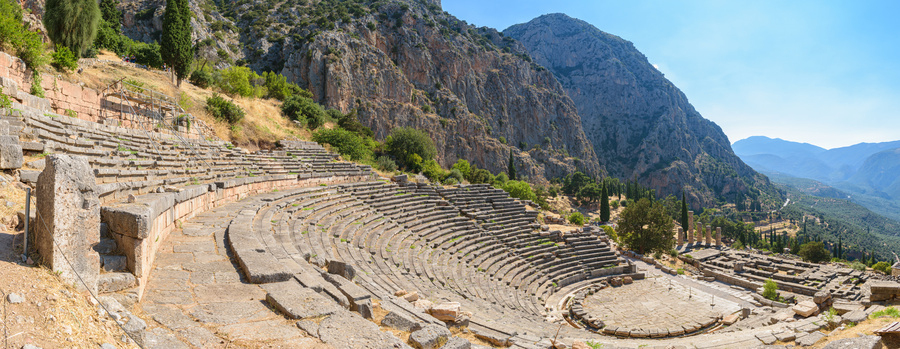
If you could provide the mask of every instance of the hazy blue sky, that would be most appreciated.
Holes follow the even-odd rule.
[[[900,140],[900,1],[847,0],[785,1],[729,1],[535,0],[442,0],[446,11],[472,24],[504,29],[513,24],[523,23],[542,14],[560,12],[587,21],[602,30],[630,41],[677,86],[682,90],[700,114],[721,126],[732,142],[754,135],[762,135],[815,144],[828,149],[863,142]]]

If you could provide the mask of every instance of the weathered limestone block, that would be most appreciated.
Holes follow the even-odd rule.
[[[413,332],[410,336],[410,342],[416,349],[436,349],[441,347],[448,342],[452,334],[447,328],[436,325],[427,325],[420,330]]]
[[[17,143],[0,143],[0,169],[17,169],[22,167],[23,159],[22,146]]]
[[[393,311],[387,314],[381,322],[382,325],[402,331],[411,332],[417,331],[422,328],[422,324],[418,322],[412,317],[402,313]]]
[[[793,306],[792,310],[797,314],[804,317],[808,317],[814,315],[818,310],[818,308],[814,302],[810,301],[803,301],[794,306]]]
[[[47,157],[46,168],[38,178],[36,194],[37,200],[37,223],[35,229],[37,250],[42,255],[42,262],[48,266],[68,283],[73,283],[81,289],[85,286],[79,281],[79,277],[92,292],[96,292],[100,266],[99,254],[92,247],[100,241],[100,203],[93,173],[86,158],[78,156],[52,154]]]
[[[684,244],[684,238],[683,234],[684,234],[683,228],[679,227],[677,233],[677,245],[680,246]]]
[[[448,302],[434,305],[428,310],[429,314],[440,320],[445,321],[455,321],[460,314],[460,303],[456,302]]]
[[[328,273],[339,275],[349,280],[353,280],[356,275],[355,269],[353,266],[343,262],[331,260],[332,261],[328,261]]]

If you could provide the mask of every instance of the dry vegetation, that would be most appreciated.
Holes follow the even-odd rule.
[[[213,119],[205,109],[205,100],[214,94],[213,88],[203,89],[192,85],[187,81],[182,82],[181,88],[177,88],[171,81],[170,77],[162,71],[141,69],[122,64],[101,62],[91,67],[86,67],[81,74],[69,74],[66,79],[83,82],[87,86],[101,91],[112,82],[124,78],[138,82],[148,88],[156,90],[175,98],[184,109],[212,127],[219,138],[251,150],[272,148],[273,143],[282,139],[309,139],[311,135],[309,131],[281,116],[280,107],[281,102],[274,100],[237,97],[233,99],[223,94],[224,98],[231,99],[247,113],[243,121],[233,127],[227,123]],[[118,56],[102,50],[97,59],[119,62]]]

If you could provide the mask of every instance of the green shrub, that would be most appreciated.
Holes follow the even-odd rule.
[[[239,95],[245,97],[257,97],[262,95],[264,88],[255,84],[262,78],[248,67],[236,66],[232,66],[219,72],[219,77],[216,81],[217,85],[224,92],[233,96]]]
[[[11,106],[11,101],[9,97],[5,94],[4,94],[2,90],[2,86],[0,86],[0,108],[10,108]]]
[[[328,144],[335,148],[341,155],[349,156],[353,160],[360,160],[370,158],[372,153],[371,149],[368,148],[364,139],[353,133],[339,128],[325,129],[317,131],[313,134],[312,140],[321,144]]]
[[[199,69],[194,71],[193,71],[189,79],[190,82],[196,86],[204,89],[209,87],[212,82],[212,77],[210,73],[204,69]]]
[[[286,78],[281,74],[269,71],[263,73],[264,82],[266,89],[268,98],[272,98],[283,101],[296,94],[300,94],[308,98],[312,98],[312,94],[305,90],[304,90],[294,83],[287,82]]]
[[[501,187],[501,188],[506,185],[509,180],[507,173],[503,172],[496,174],[492,183],[492,184],[497,187]]]
[[[862,263],[857,261],[853,261],[855,262],[850,263],[849,267],[855,270],[864,271],[866,270],[866,268],[865,264]]]
[[[579,226],[583,225],[585,221],[585,217],[579,212],[575,212],[570,215],[569,214],[568,220],[569,222],[575,225],[579,225]]]
[[[472,173],[472,169],[468,161],[463,159],[458,159],[456,163],[450,167],[451,169],[455,169],[461,172],[463,178],[468,180]]]
[[[602,228],[608,237],[614,241],[618,241],[618,236],[614,228],[610,226],[606,225],[603,225]]]
[[[76,70],[78,68],[77,59],[74,53],[64,46],[60,45],[56,45],[56,49],[51,55],[51,65],[59,71],[63,72],[72,71]]]
[[[397,164],[390,157],[382,155],[377,158],[375,162],[375,167],[383,171],[388,172],[392,172],[397,170],[398,168]]]
[[[32,75],[32,82],[29,93],[33,95],[41,98],[45,98],[45,92],[42,86],[42,77],[38,70],[33,70]]]
[[[457,182],[455,183],[460,183],[464,180],[464,176],[460,170],[456,168],[452,168],[449,172],[449,173],[446,179],[453,179]]]
[[[891,266],[892,265],[887,262],[882,261],[875,263],[872,267],[873,269],[889,275],[891,274]]]
[[[778,300],[777,285],[774,281],[770,279],[766,279],[762,289],[764,289],[762,295],[765,298],[770,300],[777,301]]]
[[[824,262],[831,260],[831,254],[824,246],[823,242],[812,241],[802,245],[798,254],[802,259],[806,261],[815,263]]]
[[[488,170],[484,169],[474,169],[472,172],[471,178],[468,179],[470,183],[475,184],[486,184],[493,183],[495,178]]]
[[[509,196],[523,200],[537,201],[537,197],[531,187],[527,182],[522,181],[508,180],[502,188],[502,189],[506,191],[511,195]],[[580,224],[583,224],[584,218],[582,215]]]
[[[437,182],[447,176],[447,172],[443,170],[440,166],[435,160],[431,159],[423,162],[422,167],[422,171],[423,175],[433,182]]]
[[[868,318],[873,319],[885,316],[892,318],[896,318],[900,317],[900,310],[899,310],[892,306],[890,306],[886,308],[878,311],[873,312]]]
[[[245,114],[243,110],[230,101],[223,98],[217,94],[215,94],[211,97],[207,98],[206,102],[207,104],[206,108],[214,118],[221,120],[233,125],[239,123],[243,118]]]
[[[338,126],[344,129],[357,134],[363,137],[373,137],[374,135],[373,131],[370,128],[363,125],[358,121],[357,116],[357,111],[358,110],[354,109],[349,113],[340,117],[337,122]]]
[[[429,135],[424,131],[411,128],[399,127],[392,130],[391,134],[385,141],[386,150],[397,159],[403,159],[407,168],[412,165],[407,160],[411,159],[410,155],[417,155],[424,161],[430,160],[434,158],[436,154],[436,148],[433,141]]]
[[[321,106],[311,99],[301,95],[293,95],[283,102],[281,109],[284,116],[290,119],[299,121],[305,123],[309,129],[314,130],[324,124],[326,117],[325,112]]]
[[[45,47],[41,35],[37,32],[27,30],[23,23],[22,9],[18,1],[0,1],[0,48],[14,52],[16,56],[23,60],[28,67],[32,69],[36,69],[47,63],[47,59],[45,55]]]

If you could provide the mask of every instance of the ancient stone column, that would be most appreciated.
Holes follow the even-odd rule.
[[[694,232],[694,228],[693,211],[688,211],[688,225],[689,226],[685,227],[686,231],[687,234],[692,235]]]
[[[698,244],[702,243],[703,235],[703,234],[702,227],[703,229],[702,223],[698,222],[696,222],[696,239]]]
[[[706,227],[705,236],[705,244],[708,246],[712,245],[712,229],[711,225],[707,225]]]
[[[722,231],[721,227],[716,227],[716,246],[722,246]]]
[[[93,173],[85,157],[57,154],[51,154],[46,157],[45,168],[38,178],[36,186],[36,209],[35,232],[36,246],[43,263],[59,274],[66,283],[73,283],[80,289],[84,289],[83,280],[89,290],[96,293],[100,267],[99,254],[92,248],[100,241],[100,200]]]
[[[692,225],[689,225],[688,227],[688,231],[686,232],[688,243],[688,244],[693,245],[694,243],[694,236],[693,232]]]
[[[684,244],[683,230],[680,226],[677,231],[677,245],[680,246]]]

